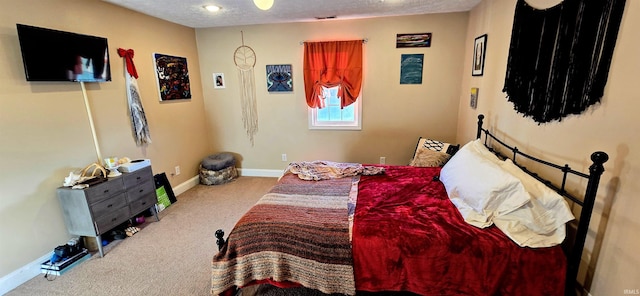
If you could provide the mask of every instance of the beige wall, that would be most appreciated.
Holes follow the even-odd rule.
[[[477,114],[482,113],[487,116],[487,125],[500,134],[521,148],[530,151],[536,155],[556,160],[560,163],[568,162],[573,169],[588,171],[590,153],[599,150],[607,152],[611,158],[605,167],[587,241],[587,249],[583,257],[589,269],[581,269],[581,280],[591,295],[622,295],[625,289],[639,289],[640,267],[640,237],[637,232],[640,227],[640,200],[637,195],[640,190],[640,156],[636,153],[640,148],[638,111],[640,107],[640,94],[637,90],[640,64],[640,42],[637,37],[640,29],[640,1],[627,1],[623,18],[604,96],[600,105],[591,108],[581,115],[569,117],[560,122],[539,125],[517,114],[502,92],[515,5],[516,0],[485,0],[470,13],[465,60],[465,69],[461,91],[457,141],[465,142],[475,137],[475,122]],[[488,33],[485,73],[481,78],[470,75],[473,38]],[[470,87],[479,87],[478,110],[469,108],[468,95]],[[530,4],[543,8],[558,2],[558,0],[531,0]]]
[[[201,65],[206,111],[215,150],[235,152],[239,157],[241,167],[255,169],[284,169],[289,162],[321,159],[346,162],[378,163],[379,157],[385,156],[388,164],[408,164],[418,137],[424,136],[451,141],[455,139],[459,91],[465,46],[468,13],[445,14],[353,20],[201,29],[196,29]],[[303,41],[363,39],[368,40],[364,47],[363,120],[361,131],[321,131],[308,129],[307,107],[305,102],[302,65]],[[242,31],[245,45],[252,47],[256,54],[255,79],[259,121],[259,130],[253,148],[242,126],[239,81],[233,59],[234,50],[242,44]],[[269,64],[291,64],[293,73],[293,93],[267,93],[265,67]],[[423,83],[418,85],[399,85],[400,54],[424,53]],[[434,39],[430,48],[395,49],[396,33],[416,33],[431,32]],[[212,73],[225,73],[226,89],[213,88]],[[281,162],[282,153],[288,154],[288,162]]]
[[[86,87],[103,156],[115,155],[151,159],[154,173],[171,172],[176,164],[181,166],[182,174],[168,179],[175,186],[196,175],[199,159],[211,152],[204,109],[198,57],[194,29],[181,26],[149,17],[96,0],[76,0],[20,1],[0,0],[0,164],[0,278],[42,256],[69,239],[55,191],[70,171],[81,168],[97,160],[80,84],[68,82],[26,82],[24,74],[15,23],[21,23],[98,36],[107,37],[109,42],[113,82],[103,83],[87,83]],[[152,52],[182,56],[188,58],[193,98],[184,102],[159,103],[152,61]],[[153,143],[145,148],[136,147],[132,135],[128,113],[122,60],[115,51],[120,47],[134,49],[142,100],[150,127]]]

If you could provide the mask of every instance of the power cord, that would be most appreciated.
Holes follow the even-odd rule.
[[[52,273],[49,273],[52,271],[48,270],[47,270],[44,276],[45,279],[47,279],[47,281],[54,281],[58,276]]]

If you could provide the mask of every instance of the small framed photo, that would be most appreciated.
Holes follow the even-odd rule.
[[[487,34],[485,34],[475,38],[474,47],[473,65],[472,70],[472,76],[482,76],[484,71],[486,51]]]
[[[222,73],[213,73],[214,84],[214,88],[218,89],[222,89],[225,88],[224,74]]]
[[[470,106],[472,109],[476,109],[477,107],[478,93],[479,89],[474,87],[475,88],[471,88],[470,95]]]

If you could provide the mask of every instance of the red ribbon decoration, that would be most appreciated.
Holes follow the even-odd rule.
[[[132,76],[137,79],[138,75],[135,66],[133,62],[134,51],[131,49],[126,50],[119,47],[118,52],[118,53],[120,57],[124,57],[126,62],[127,72]]]

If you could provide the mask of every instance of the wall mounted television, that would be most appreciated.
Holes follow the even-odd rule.
[[[106,38],[37,27],[21,24],[16,24],[25,73],[27,81],[63,81],[86,82],[100,82],[111,81],[108,45]]]

